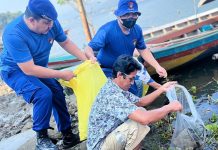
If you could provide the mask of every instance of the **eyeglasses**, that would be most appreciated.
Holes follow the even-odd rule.
[[[127,13],[122,16],[120,17],[123,18],[132,18],[130,17],[137,19],[138,17],[138,13]]]
[[[125,80],[126,76],[132,84],[133,81],[134,83],[135,77],[127,77],[130,75],[125,74],[127,73],[121,72]]]

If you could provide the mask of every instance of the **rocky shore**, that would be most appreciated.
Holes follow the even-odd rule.
[[[15,92],[12,90],[4,83],[0,80],[0,142],[8,138],[17,134],[22,133],[32,128],[32,105],[25,102],[21,96],[17,96]],[[71,90],[67,89],[65,89],[66,99],[69,112],[72,118],[72,122],[73,132],[74,134],[78,134],[78,121],[77,114],[76,99]],[[61,135],[57,130],[55,122],[53,116],[52,117],[50,122],[50,126],[54,128],[54,130],[49,130],[49,135],[53,138],[60,140],[58,144],[62,143],[61,142]]]

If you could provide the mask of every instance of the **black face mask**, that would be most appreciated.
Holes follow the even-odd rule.
[[[127,18],[129,19],[121,19],[123,23],[122,24],[123,26],[130,29],[131,28],[135,25],[137,19],[131,18]]]

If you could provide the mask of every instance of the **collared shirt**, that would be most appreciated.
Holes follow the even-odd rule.
[[[33,58],[34,64],[45,67],[47,67],[49,58],[50,51],[54,41],[61,42],[65,41],[67,38],[63,31],[62,27],[61,26],[58,21],[59,20],[54,21],[53,27],[49,31],[47,34],[38,34],[31,31],[25,23],[23,19],[23,14],[6,26],[5,30],[4,31],[2,41],[3,39],[3,51],[0,57],[0,71],[2,70],[7,71],[19,69],[17,63],[23,63],[29,61]]]
[[[87,145],[88,150],[99,149],[100,149],[101,144],[109,133],[110,133],[115,129],[121,124],[127,120],[129,115],[135,111],[139,108],[134,104],[138,102],[140,98],[127,91],[122,90],[121,88],[110,79],[106,82],[106,83],[102,88],[96,98],[95,102],[94,102],[90,113],[89,120],[88,132]]]

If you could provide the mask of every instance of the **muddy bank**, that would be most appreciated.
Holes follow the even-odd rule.
[[[4,83],[0,80],[0,132],[0,141],[4,139],[25,131],[32,128],[32,105],[25,102],[21,96],[17,96],[14,91],[13,91]],[[74,95],[72,94],[68,94],[67,96],[66,94],[66,99],[69,111],[72,118],[72,125],[74,128],[73,132],[76,134],[78,133],[78,128],[77,130],[78,125],[77,121],[77,117],[76,100]],[[55,130],[49,130],[50,134],[54,137],[60,139],[61,137],[60,133],[57,132],[56,126],[53,116],[50,123],[51,127],[55,128]]]
[[[6,85],[1,81],[0,82],[0,128],[0,140],[7,138],[11,136],[19,133],[32,127],[31,121],[31,106],[26,104],[21,97],[16,96],[16,94]]]

